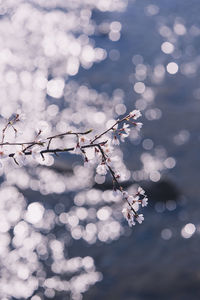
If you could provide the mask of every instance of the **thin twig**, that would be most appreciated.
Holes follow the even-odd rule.
[[[101,153],[103,158],[103,162],[105,163],[108,168],[111,175],[115,184],[117,185],[117,189],[121,191],[122,193],[123,191],[123,189],[118,180],[115,174],[115,173],[109,165],[106,160],[106,156],[103,149],[102,148],[100,144],[97,144],[97,146],[99,149]],[[132,206],[126,198],[126,200],[131,209],[134,213],[137,218],[138,214]]]
[[[129,120],[129,113],[128,115],[121,119],[116,121],[114,124],[102,133],[96,136],[95,137],[91,142],[91,144],[95,142],[96,140],[100,138],[108,132],[115,129],[114,128],[114,127],[119,124],[126,120]]]
[[[72,147],[70,148],[66,148],[60,149],[62,148],[50,149],[42,150],[38,152],[38,153],[42,155],[46,153],[51,153],[56,154],[58,152],[67,152],[75,150],[76,147]],[[84,149],[86,148],[97,147],[100,145],[102,145],[102,146],[106,144],[108,142],[106,141],[96,144],[90,144],[82,146],[80,147]],[[28,151],[23,153],[26,155],[31,155],[32,153],[32,151]],[[15,153],[11,153],[7,156],[12,157],[16,154]]]

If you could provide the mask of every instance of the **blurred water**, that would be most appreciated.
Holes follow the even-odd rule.
[[[96,129],[100,131],[108,120],[119,116],[125,107],[131,110],[135,106],[143,112],[144,126],[140,137],[133,131],[127,145],[122,145],[126,169],[122,162],[121,169],[128,183],[135,181],[145,186],[150,197],[150,205],[145,214],[145,223],[131,230],[122,223],[120,203],[114,201],[111,191],[103,191],[104,187],[93,188],[93,172],[75,164],[76,158],[63,155],[58,159],[47,158],[46,166],[37,167],[31,160],[31,168],[23,169],[7,167],[4,181],[1,188],[2,206],[1,247],[1,299],[81,299],[82,292],[85,299],[199,299],[199,256],[198,251],[199,229],[199,185],[198,176],[200,164],[199,159],[199,114],[200,110],[199,69],[200,60],[199,51],[200,23],[198,14],[200,6],[198,1],[159,1],[130,0],[127,7],[122,5],[120,1],[109,1],[109,8],[105,1],[89,2],[70,1],[64,4],[60,1],[49,2],[31,1],[28,5],[22,1],[17,4],[8,0],[7,8],[2,5],[1,46],[1,115],[5,118],[18,110],[24,110],[28,117],[26,138],[34,136],[34,125],[44,119],[48,130],[64,131],[65,126],[73,130],[78,127],[89,128],[95,123]],[[103,112],[102,121],[98,124],[98,111]],[[89,289],[98,281],[102,282]],[[74,46],[68,51],[69,44]],[[123,155],[119,152],[120,162]],[[107,186],[111,188],[109,180]]]
[[[121,86],[126,92],[126,104],[131,105],[134,101],[143,107],[141,97],[131,91],[133,86],[138,80],[135,76],[134,65],[130,63],[132,56],[139,54],[142,56],[142,62],[147,68],[149,73],[142,82],[154,90],[155,98],[148,103],[149,107],[145,114],[148,119],[145,123],[141,144],[145,146],[144,141],[149,138],[153,141],[153,149],[146,146],[147,152],[153,154],[154,147],[160,146],[160,158],[166,155],[173,158],[176,163],[175,168],[168,170],[164,170],[160,167],[163,180],[174,183],[180,190],[178,205],[173,206],[173,201],[161,204],[170,187],[161,186],[163,193],[153,195],[150,206],[154,206],[153,200],[158,201],[155,206],[157,213],[151,211],[144,226],[133,232],[129,238],[122,238],[116,243],[103,249],[106,254],[107,262],[99,260],[104,267],[104,280],[87,294],[86,299],[178,299],[199,299],[199,261],[198,254],[199,232],[199,218],[198,214],[199,204],[199,160],[198,156],[199,142],[199,113],[200,109],[198,93],[199,85],[199,19],[198,15],[199,5],[198,1],[162,1],[162,3],[141,1],[130,2],[126,12],[119,15],[117,19],[123,24],[122,37],[114,49],[120,50],[120,59],[109,64],[103,63],[99,67],[93,68],[93,75],[107,70],[102,77],[111,84]],[[127,154],[128,164],[135,168],[143,148],[138,145],[136,151],[129,150]],[[167,41],[176,46],[172,53],[166,54],[161,51],[161,45]],[[179,69],[177,75],[169,74],[165,68],[169,62],[175,62]],[[162,80],[155,80],[153,71],[158,65],[160,74],[165,73]],[[157,6],[151,8],[154,13],[159,6],[159,12],[154,15],[146,16],[149,3]],[[162,114],[160,118],[156,118],[155,108],[160,110]],[[142,160],[148,170],[148,156]],[[175,27],[176,22],[185,26]],[[174,160],[165,160],[165,165]],[[151,196],[153,190],[151,186],[150,191]],[[165,51],[171,51],[166,47]],[[110,88],[107,84],[106,89]],[[187,227],[183,226],[188,223]]]
[[[112,56],[113,49],[119,51],[119,56],[113,60],[108,58],[100,64],[94,65],[90,71],[81,70],[77,79],[82,83],[90,84],[98,90],[112,93],[113,88],[122,88],[125,93],[125,103],[129,109],[136,102],[137,107],[145,107],[145,115],[147,119],[143,128],[143,133],[142,141],[149,138],[153,141],[155,147],[160,145],[164,147],[169,156],[173,156],[177,162],[176,168],[170,171],[170,176],[182,187],[187,185],[187,189],[193,186],[189,193],[191,195],[194,185],[197,189],[198,181],[197,179],[199,166],[198,153],[198,147],[192,146],[199,143],[199,98],[198,94],[199,84],[199,74],[198,67],[200,58],[198,54],[199,46],[199,34],[198,1],[193,1],[189,3],[181,1],[163,1],[160,6],[154,1],[148,4],[144,1],[136,2],[131,0],[127,9],[124,13],[107,14],[106,20],[121,22],[122,26],[121,39],[113,44],[104,34],[94,38],[96,43],[100,43],[107,52]],[[147,73],[141,81],[149,88],[150,96],[134,93],[133,88],[134,84],[138,81],[135,71],[135,66],[132,62],[132,57],[139,54],[139,59],[147,70]],[[171,53],[167,54],[162,52],[161,45],[167,41],[172,42],[176,49]],[[166,67],[169,62],[175,62],[179,68],[178,74],[171,75],[166,71]],[[176,23],[184,24],[186,32],[184,33],[174,34],[173,29]],[[132,160],[132,151],[129,150],[128,161],[132,168],[137,165],[138,159]],[[151,5],[159,8],[159,12],[154,15],[150,15],[146,12]],[[94,17],[99,23],[104,22],[105,15],[95,12]],[[136,151],[141,155],[142,148],[134,150],[134,157]],[[158,79],[155,77],[156,67],[157,66]],[[142,101],[146,96],[145,103]],[[163,30],[165,33],[158,33]],[[186,168],[189,172],[185,172]]]

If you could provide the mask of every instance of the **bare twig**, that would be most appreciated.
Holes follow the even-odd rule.
[[[50,153],[55,154],[59,152],[62,153],[60,152],[65,152],[74,151],[75,149],[75,147],[70,147],[72,148],[65,148],[61,149],[61,148],[52,149],[48,149],[39,151],[40,154],[42,155],[48,153]],[[100,145],[104,145],[108,142],[106,141],[96,144],[90,144],[82,146],[80,147],[84,149],[86,148],[97,147]],[[32,153],[32,151],[27,151],[23,153],[26,155],[31,155]],[[12,157],[16,154],[15,153],[11,153],[7,156]]]

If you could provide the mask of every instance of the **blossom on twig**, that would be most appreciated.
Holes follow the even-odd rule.
[[[126,208],[123,208],[122,212],[130,227],[134,226],[136,224],[135,221],[135,216],[133,212],[129,207],[124,207]]]
[[[143,188],[139,186],[137,192],[138,190],[138,194],[143,195],[145,195],[145,192]]]
[[[144,123],[138,122],[134,124],[136,128],[138,131],[142,128],[143,124]]]
[[[92,129],[82,132],[75,132],[69,131],[52,136],[46,137],[43,141],[39,140],[39,136],[41,139],[41,133],[48,127],[45,121],[40,122],[40,128],[33,142],[15,143],[4,142],[5,136],[5,132],[10,125],[16,133],[17,131],[13,125],[16,122],[21,120],[24,118],[17,115],[8,122],[2,131],[2,138],[0,146],[9,145],[14,145],[21,146],[23,150],[8,154],[7,156],[12,157],[17,165],[24,165],[26,162],[26,155],[32,155],[33,158],[37,158],[40,154],[44,158],[44,154],[51,153],[73,151],[73,153],[83,156],[85,166],[89,164],[97,164],[96,170],[97,174],[104,176],[109,172],[113,181],[113,188],[117,195],[121,194],[124,202],[126,202],[126,207],[121,211],[128,222],[129,226],[135,225],[137,221],[140,225],[144,219],[143,214],[139,214],[137,213],[140,207],[145,207],[148,203],[148,199],[143,189],[140,186],[135,194],[129,195],[127,191],[124,191],[119,182],[120,174],[115,168],[116,166],[115,162],[115,157],[111,156],[113,150],[113,146],[120,145],[119,137],[122,142],[129,136],[131,128],[130,127],[131,124],[135,126],[137,130],[141,129],[143,123],[135,122],[141,115],[140,110],[134,110],[121,119],[116,120],[114,124],[103,132],[96,136],[91,140],[84,136],[92,132]],[[77,139],[74,147],[59,149],[61,148],[52,149],[50,146],[52,141],[58,138],[62,138],[68,135],[74,135]],[[87,151],[88,147],[94,150],[94,156],[90,160]],[[2,157],[5,157],[5,153],[3,149],[0,153],[0,165]],[[111,139],[107,134],[109,133],[115,136]],[[101,139],[104,135],[105,139],[103,142]],[[100,142],[96,141],[100,140]]]
[[[148,204],[148,199],[149,198],[145,197],[141,200],[141,203],[142,207],[146,207]]]
[[[143,214],[140,214],[135,216],[135,220],[140,224],[142,223],[144,219]]]
[[[115,134],[112,141],[113,146],[114,145],[119,145],[120,144],[119,140]]]
[[[138,110],[134,110],[128,114],[130,115],[129,116],[135,120],[139,118],[141,116],[141,112]]]
[[[130,130],[130,125],[125,123],[124,122],[123,127],[121,130],[122,132],[120,134],[122,143],[123,142],[125,141],[125,137],[126,138],[129,136],[130,132],[131,128]]]
[[[127,199],[130,204],[132,205],[137,202],[138,202],[139,198],[138,196],[132,197],[134,196],[129,195]]]
[[[108,167],[107,166],[105,163],[102,163],[98,165],[96,169],[97,174],[104,176],[107,174]]]
[[[38,159],[41,155],[40,152],[41,154],[41,147],[37,145],[33,146],[31,150],[32,154],[32,156],[34,159]]]

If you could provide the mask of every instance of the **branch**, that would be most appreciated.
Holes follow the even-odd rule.
[[[137,213],[137,208],[135,208],[134,204],[146,206],[148,200],[142,188],[138,188],[136,195],[130,195],[125,191],[123,189],[118,180],[120,176],[114,171],[110,164],[111,160],[107,153],[109,149],[103,147],[107,144],[108,140],[100,142],[95,142],[99,139],[104,136],[109,132],[114,132],[112,143],[114,145],[119,145],[119,136],[123,142],[130,132],[130,125],[135,126],[139,130],[143,124],[135,122],[141,115],[140,111],[134,110],[121,119],[119,119],[110,127],[96,136],[86,144],[86,140],[83,136],[92,132],[92,129],[82,132],[76,132],[68,131],[63,133],[50,136],[44,139],[38,140],[42,131],[40,129],[37,134],[34,141],[28,142],[4,142],[6,131],[8,127],[12,127],[16,134],[17,130],[14,126],[16,122],[20,120],[18,115],[9,121],[7,123],[2,132],[2,139],[0,145],[1,149],[0,154],[0,158],[4,158],[6,156],[3,150],[3,146],[22,146],[22,150],[15,153],[11,153],[7,155],[13,159],[17,165],[24,164],[25,156],[32,155],[35,153],[41,155],[43,159],[45,159],[44,154],[48,153],[55,154],[65,152],[74,151],[78,154],[83,154],[85,162],[88,162],[87,154],[85,149],[94,148],[97,156],[97,153],[101,161],[97,167],[96,170],[99,175],[106,175],[108,169],[113,181],[113,189],[120,192],[124,201],[129,205],[122,211],[130,226],[135,225],[135,221],[142,223],[143,219],[143,215]],[[50,146],[53,139],[62,138],[68,135],[74,135],[77,139],[75,147],[65,148],[56,148],[50,149]],[[117,126],[123,122],[123,127],[119,128]],[[37,145],[39,149],[33,147]],[[42,145],[43,149],[40,148]]]
[[[61,148],[52,149],[48,149],[39,151],[39,152],[41,155],[47,153],[51,153],[55,154],[59,152],[65,152],[74,151],[76,147],[73,147],[69,148],[65,148],[61,149]],[[100,145],[101,145],[101,146],[106,144],[108,142],[106,141],[103,142],[95,144],[90,144],[82,146],[80,147],[84,149],[86,148],[97,147]],[[28,152],[24,152],[24,155],[32,155],[32,151],[26,151]],[[14,157],[15,153],[11,153],[7,156],[11,157]],[[36,142],[35,144],[37,144]]]

